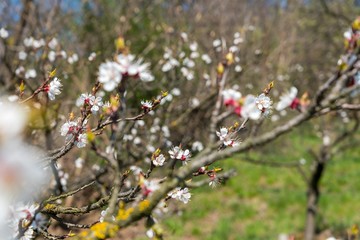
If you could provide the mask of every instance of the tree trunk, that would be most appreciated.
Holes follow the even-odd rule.
[[[312,172],[311,179],[309,183],[308,182],[307,201],[306,223],[305,226],[305,233],[304,240],[313,240],[315,235],[316,226],[317,206],[320,195],[319,184],[324,172],[326,164],[330,156],[329,155],[326,147],[323,147],[319,157],[317,160],[315,168]]]
[[[313,240],[314,238],[316,227],[316,220],[317,208],[317,204],[319,197],[319,193],[315,191],[313,190],[315,189],[309,189],[308,195],[307,198],[307,210],[306,217],[305,236],[305,240]]]

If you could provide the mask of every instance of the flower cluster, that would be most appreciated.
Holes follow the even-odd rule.
[[[139,78],[143,81],[148,82],[154,80],[154,76],[150,73],[148,69],[150,64],[148,63],[143,63],[142,59],[135,60],[135,56],[130,54],[126,55],[124,54],[120,54],[114,59],[117,61],[109,61],[100,65],[98,75],[98,81],[103,84],[106,91],[111,91],[115,89],[121,82],[124,78],[128,77]]]
[[[234,147],[238,145],[239,144],[237,139],[235,138],[234,137],[234,132],[232,129],[234,128],[230,128],[230,132],[228,128],[223,127],[219,129],[221,130],[220,131],[216,131],[216,134],[222,142],[225,147]]]
[[[182,203],[186,204],[190,201],[191,195],[188,188],[177,188],[175,189],[169,193],[168,192],[168,196],[179,201],[184,202]]]
[[[174,146],[168,153],[170,154],[170,158],[174,159],[181,160],[184,165],[185,163],[185,165],[190,161],[191,153],[188,149],[184,150],[180,147],[182,146]]]
[[[210,181],[209,182],[209,186],[213,188],[217,187],[220,183],[221,185],[221,180],[217,175],[218,172],[222,171],[222,168],[214,168],[210,170],[209,171],[207,167],[201,167],[197,172],[192,175],[197,176],[202,175],[206,175],[208,176]]]
[[[347,30],[344,34],[344,41],[345,47],[347,51],[351,51],[358,47],[359,46],[360,36],[360,17],[357,18],[357,19],[353,21],[352,26],[352,28]]]
[[[353,21],[351,29],[347,30],[344,34],[344,41],[346,52],[346,54],[342,55],[338,61],[338,65],[340,70],[341,71],[347,68],[348,66],[353,64],[357,59],[355,50],[356,50],[359,45],[360,47],[360,17],[357,18],[357,19]]]
[[[185,44],[185,46],[182,45],[178,51],[174,53],[172,49],[165,48],[165,53],[163,55],[163,59],[160,60],[160,63],[162,66],[161,70],[164,72],[168,72],[176,68],[179,68],[182,75],[185,79],[189,81],[193,80],[195,76],[194,69],[196,65],[199,61],[203,61],[206,64],[211,64],[213,59],[207,54],[200,54],[198,42],[194,41],[189,41],[188,34],[183,31],[180,36],[183,41],[179,42],[182,44]]]
[[[262,93],[255,99],[255,103],[258,109],[265,115],[269,115],[271,111],[272,103],[271,99],[263,93]]]
[[[82,148],[86,146],[87,142],[87,135],[88,134],[84,133],[85,129],[86,121],[81,125],[80,123],[73,121],[66,121],[62,126],[60,130],[61,136],[65,136],[65,141],[67,142],[74,138],[75,137],[74,143],[78,148]]]
[[[77,99],[76,104],[79,108],[80,106],[89,107],[91,112],[93,113],[97,113],[104,104],[103,105],[102,98],[99,96],[95,96],[91,94],[85,93],[84,93]]]
[[[243,98],[240,92],[233,89],[225,89],[222,93],[224,105],[232,108],[233,112],[241,117],[256,120],[260,119],[261,115],[267,116],[271,113],[272,103],[271,99],[267,95],[263,93],[256,97],[250,94],[244,97]]]

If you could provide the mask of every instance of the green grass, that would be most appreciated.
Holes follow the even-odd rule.
[[[162,224],[169,239],[206,239],[210,240],[237,239],[247,240],[268,239],[277,239],[280,233],[294,233],[298,235],[302,233],[304,227],[306,199],[306,185],[296,169],[282,168],[276,168],[252,164],[240,160],[245,155],[238,155],[215,164],[225,169],[236,168],[237,175],[219,188],[211,189],[206,186],[202,188],[192,190],[193,197],[190,203],[184,207],[181,215],[175,215],[163,220]],[[346,152],[338,156],[329,163],[321,183],[321,198],[319,204],[319,210],[318,225],[321,230],[329,229],[338,234],[345,231],[353,224],[360,224],[360,215],[358,211],[360,207],[360,187],[358,183],[360,174],[359,161],[360,155],[356,149],[351,152]],[[311,166],[311,158],[308,153],[308,149],[317,145],[320,139],[305,132],[295,132],[286,137],[287,142],[278,141],[267,147],[249,153],[252,158],[264,160],[286,162],[297,160],[301,158],[308,159],[304,168],[307,172]],[[171,204],[181,205],[181,203],[174,202]]]

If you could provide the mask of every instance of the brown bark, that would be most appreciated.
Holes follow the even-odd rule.
[[[320,197],[320,190],[319,186],[320,182],[325,170],[326,164],[330,157],[328,151],[327,147],[323,146],[320,155],[317,159],[315,168],[312,172],[311,179],[308,185],[307,200],[306,225],[305,223],[305,233],[304,240],[313,240],[315,235],[316,229],[316,219],[317,215],[318,201]]]

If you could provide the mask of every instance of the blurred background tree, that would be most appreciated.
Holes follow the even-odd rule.
[[[270,81],[275,81],[274,97],[294,85],[302,92],[307,91],[311,97],[320,85],[333,73],[340,54],[344,51],[342,32],[350,25],[351,21],[359,12],[359,1],[345,0],[261,0],[257,1],[245,0],[240,1],[226,0],[178,0],[174,1],[162,0],[103,1],[99,0],[22,0],[8,0],[0,3],[0,23],[14,32],[8,42],[9,50],[1,49],[0,81],[4,91],[13,90],[23,79],[14,74],[17,66],[34,67],[40,76],[55,68],[66,86],[71,84],[72,88],[65,89],[61,99],[74,99],[95,83],[99,64],[112,57],[115,48],[114,41],[121,36],[132,54],[140,55],[151,63],[151,69],[158,81],[139,89],[134,81],[129,87],[137,90],[128,97],[127,107],[134,112],[138,109],[139,99],[149,99],[161,90],[168,90],[177,101],[167,102],[157,113],[163,126],[169,126],[171,134],[170,141],[175,144],[182,142],[193,143],[196,139],[206,144],[209,134],[210,108],[216,101],[214,94],[217,63],[222,60],[223,52],[217,51],[213,44],[218,39],[228,46],[237,45],[238,69],[229,74],[228,87],[237,86],[242,93],[255,93]],[[189,210],[184,213],[179,209],[180,220],[173,217],[165,223],[165,227],[170,233],[171,239],[197,238],[220,239],[275,239],[282,233],[292,233],[300,236],[304,228],[306,187],[299,176],[293,177],[290,170],[275,170],[249,166],[240,162],[231,165],[241,170],[239,176],[231,180],[228,185],[213,193],[213,199],[206,200],[210,195],[203,190],[199,190],[192,202]],[[331,208],[331,198],[319,203],[324,209],[319,218],[316,231],[321,237],[333,234],[343,235],[347,228],[360,221],[355,211],[358,186],[354,186],[353,178],[360,171],[353,167],[357,152],[341,152],[338,161],[348,157],[352,162],[331,166],[333,172],[341,171],[340,175],[349,173],[351,177],[342,176],[342,183],[328,178],[329,183],[324,183],[325,191],[332,193],[348,188],[351,194],[333,201],[342,206],[346,215],[337,218],[337,207]],[[260,153],[250,153],[251,158],[275,160],[284,162],[302,158],[312,159],[311,151],[312,145],[322,144],[323,123],[319,120],[312,125],[306,124],[301,131],[296,131],[289,142],[277,141],[269,147],[263,148]],[[28,36],[49,41],[55,36],[69,55],[76,53],[80,59],[72,65],[60,60],[52,62],[46,60],[47,51],[33,57],[46,63],[41,66],[30,60],[22,61],[18,59],[18,45]],[[212,62],[207,64],[197,58],[193,73],[193,79],[189,80],[187,75],[178,67],[164,73],[163,68],[166,61],[164,54],[169,51],[178,57],[182,53],[189,55],[191,46],[196,41],[199,54],[208,54]],[[54,112],[64,109],[71,112],[73,103],[65,101]],[[196,222],[209,224],[209,229],[189,226],[194,218]],[[223,205],[236,211],[228,216],[220,216]],[[39,84],[40,80],[25,81],[30,90]],[[271,129],[274,123],[264,121],[261,131]],[[314,165],[309,162],[304,168],[311,172]],[[96,52],[95,60],[89,62],[87,57]],[[130,230],[125,236],[140,237]],[[180,97],[173,93],[173,89],[181,89]],[[223,122],[232,122],[238,116],[232,116]],[[238,42],[234,44],[234,33],[239,33]],[[260,134],[250,130],[245,134]],[[341,120],[336,126],[341,130]],[[54,145],[61,146],[58,142],[54,140]],[[192,122],[187,120],[191,114]],[[193,104],[196,99],[200,104]],[[334,190],[333,185],[339,187]]]

